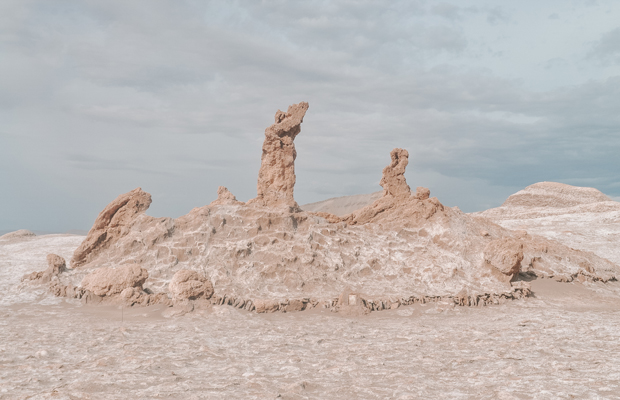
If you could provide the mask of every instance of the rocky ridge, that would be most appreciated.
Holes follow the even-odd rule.
[[[10,232],[0,236],[0,240],[4,240],[19,239],[27,237],[33,237],[37,235],[35,233],[25,229],[21,229],[16,231]]]
[[[324,212],[340,216],[347,215],[372,203],[383,196],[383,191],[373,192],[374,193],[338,197],[312,203],[305,204],[300,206],[303,210],[311,212]]]
[[[541,182],[529,186],[509,197],[500,207],[473,214],[489,219],[508,229],[523,230],[564,244],[572,248],[594,253],[615,263],[620,265],[620,251],[617,245],[620,240],[620,204],[594,188],[579,187],[553,182]]]
[[[383,195],[368,206],[343,216],[320,212],[307,212],[299,208],[293,197],[295,148],[293,141],[298,133],[309,104],[300,103],[276,114],[275,123],[266,130],[257,188],[257,197],[245,203],[239,201],[224,187],[218,188],[218,199],[179,218],[155,218],[144,214],[151,202],[151,196],[139,188],[118,197],[101,212],[87,237],[71,259],[72,274],[59,274],[56,285],[77,297],[99,296],[104,299],[145,304],[156,302],[173,303],[182,296],[184,302],[196,296],[178,294],[201,292],[204,300],[259,312],[296,311],[314,307],[328,307],[346,312],[375,311],[414,303],[450,299],[459,305],[481,305],[527,296],[530,292],[528,281],[534,277],[553,277],[559,280],[615,280],[619,270],[617,265],[590,252],[575,250],[555,241],[524,232],[506,229],[483,217],[465,214],[456,208],[446,207],[425,188],[419,187],[413,194],[403,175],[408,163],[408,151],[394,148],[381,180]],[[134,265],[149,276],[141,283],[98,294],[89,289],[89,275],[118,269],[125,265]]]

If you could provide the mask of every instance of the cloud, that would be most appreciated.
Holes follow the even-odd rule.
[[[620,64],[620,27],[607,32],[596,42],[594,44],[588,56],[594,57],[605,63],[613,63]]]
[[[464,8],[447,3],[440,3],[431,7],[431,13],[435,14],[445,18],[451,21],[460,21],[464,19],[464,13],[475,13],[479,10],[475,7],[468,7]]]
[[[298,151],[296,197],[301,204],[329,197],[375,191],[392,147],[406,147],[412,156],[407,174],[411,186],[427,186],[446,203],[470,211],[497,206],[510,194],[529,184],[545,180],[591,184],[611,195],[620,194],[617,172],[620,84],[618,75],[604,75],[596,64],[578,77],[562,75],[555,86],[532,89],[531,81],[571,69],[575,59],[588,53],[563,53],[536,40],[534,45],[524,39],[531,30],[548,28],[546,16],[555,11],[563,16],[556,35],[571,35],[575,28],[563,21],[573,12],[567,7],[545,11],[540,21],[524,17],[530,10],[525,5],[512,9],[490,8],[482,2],[450,3],[356,1],[312,2],[162,2],[4,1],[0,6],[0,118],[4,121],[0,133],[0,182],[10,195],[0,198],[0,215],[0,229],[26,228],[44,230],[87,229],[98,212],[119,194],[140,186],[153,194],[152,215],[177,216],[214,199],[218,185],[226,185],[240,200],[254,197],[264,129],[271,124],[276,110],[305,99],[311,105],[296,143]],[[521,49],[527,47],[526,55],[543,54],[537,61],[524,59]],[[613,55],[604,35],[597,45]],[[592,31],[583,41],[601,39],[600,33]]]
[[[489,23],[494,25],[500,22],[509,22],[511,19],[508,12],[504,8],[497,6],[490,9],[487,14],[487,20]]]

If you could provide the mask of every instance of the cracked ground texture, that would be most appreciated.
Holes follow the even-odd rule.
[[[293,313],[256,314],[224,306],[209,307],[185,314],[183,309],[156,307],[123,309],[115,307],[83,305],[76,300],[57,299],[42,291],[25,290],[18,282],[22,273],[43,269],[44,256],[53,246],[59,254],[66,254],[79,243],[82,237],[56,236],[45,242],[32,240],[0,245],[0,288],[9,295],[0,307],[0,399],[227,399],[427,399],[431,398],[494,399],[620,399],[620,283],[560,283],[549,280],[532,281],[533,298],[485,307],[460,307],[445,303],[408,306],[359,317],[347,317],[324,309]]]

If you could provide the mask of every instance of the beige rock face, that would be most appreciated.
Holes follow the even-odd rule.
[[[404,149],[397,148],[392,150],[390,154],[392,163],[384,168],[382,177],[380,184],[384,189],[384,196],[392,196],[398,198],[409,198],[411,194],[410,188],[406,181],[404,175],[408,162],[409,152]]]
[[[267,206],[285,206],[298,208],[293,193],[296,180],[294,164],[297,155],[295,147],[294,140],[301,130],[301,124],[309,106],[306,102],[290,105],[286,113],[279,110],[275,116],[275,123],[265,130],[265,138],[262,149],[261,166],[259,172],[257,188],[257,197],[249,202]]]
[[[421,187],[417,187],[416,192],[415,198],[419,200],[425,200],[430,198],[430,190],[427,188]]]
[[[213,294],[213,287],[211,283],[207,278],[195,271],[183,269],[175,273],[169,285],[169,291],[175,300],[192,300],[200,298],[210,299]]]
[[[148,209],[151,203],[151,195],[138,188],[130,192],[119,196],[100,213],[82,245],[76,250],[72,259],[71,264],[73,268],[78,267],[87,263],[94,257],[126,234],[131,223],[138,216]]]
[[[423,220],[427,220],[439,211],[443,211],[445,207],[435,198],[430,198],[430,189],[418,187],[415,196],[412,193],[404,175],[408,160],[409,153],[403,149],[395,149],[390,153],[391,163],[384,168],[380,184],[384,189],[383,196],[367,206],[348,215],[342,217],[342,221],[352,225],[360,225],[379,222],[388,223],[398,223],[406,220],[418,224]]]
[[[64,258],[55,254],[48,254],[47,257],[48,268],[43,271],[33,272],[24,276],[21,280],[25,280],[34,281],[39,280],[43,283],[46,283],[52,280],[53,277],[57,276],[66,271],[66,263]]]
[[[66,270],[66,262],[64,258],[58,255],[54,254],[48,254],[47,256],[48,270],[51,274],[56,275],[60,274]]]
[[[523,190],[512,195],[506,200],[502,206],[507,207],[533,207],[556,208],[563,208],[586,204],[610,201],[611,199],[596,189],[585,187],[577,187],[561,183],[553,182],[541,182],[529,186]]]
[[[461,305],[478,305],[503,299],[523,297],[529,295],[529,287],[523,280],[538,276],[567,280],[578,279],[607,281],[619,275],[619,266],[590,252],[575,250],[550,239],[506,229],[483,217],[465,214],[456,208],[445,207],[425,188],[420,187],[412,194],[404,176],[409,153],[401,148],[393,150],[381,181],[383,195],[371,204],[342,217],[322,212],[304,212],[297,207],[293,197],[295,151],[293,142],[307,108],[306,102],[290,107],[287,113],[278,112],[275,125],[267,129],[258,183],[259,197],[247,203],[236,202],[233,195],[223,188],[218,191],[218,200],[178,218],[154,218],[143,214],[151,199],[147,193],[134,191],[117,199],[105,209],[74,258],[81,261],[81,269],[72,271],[71,280],[94,270],[120,265],[132,259],[149,271],[148,291],[163,295],[169,290],[178,297],[197,296],[203,281],[193,275],[172,277],[179,270],[204,271],[214,289],[212,302],[259,312],[290,311],[315,307],[350,307],[340,296],[347,287],[364,292],[364,309],[376,311],[414,303],[450,299]],[[127,210],[116,224],[112,210]],[[126,291],[125,296],[133,299],[136,291]],[[130,203],[118,199],[135,199]]]
[[[217,191],[218,195],[218,198],[209,204],[210,206],[230,204],[243,204],[242,202],[238,201],[234,195],[224,186],[219,186]]]
[[[508,229],[515,229],[562,243],[572,248],[594,253],[616,264],[620,264],[620,247],[616,244],[620,243],[620,203],[612,200],[595,188],[579,187],[551,182],[542,182],[530,186],[510,196],[501,207],[491,209],[475,214],[489,219]]]
[[[523,243],[517,239],[509,238],[501,238],[492,241],[484,248],[484,261],[492,268],[498,271],[505,276],[507,281],[511,280],[520,272],[521,262],[523,259]]]
[[[279,310],[280,306],[280,301],[276,299],[255,299],[254,301],[255,311],[258,313],[266,313],[275,312]]]
[[[119,294],[128,288],[136,288],[141,289],[143,284],[148,278],[148,271],[136,263],[123,265],[113,268],[104,267],[96,269],[85,277],[82,281],[81,285],[84,289],[88,290],[98,296],[110,296]]]
[[[0,240],[7,240],[20,238],[31,237],[36,236],[36,234],[28,230],[24,229],[20,230],[19,230],[12,232],[10,232],[0,236]]]

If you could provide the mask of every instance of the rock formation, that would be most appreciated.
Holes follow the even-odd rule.
[[[404,175],[408,162],[409,154],[407,150],[397,148],[392,150],[390,154],[391,158],[391,163],[383,169],[383,174],[380,183],[384,190],[384,196],[391,196],[397,198],[403,198],[408,199],[411,194],[410,188],[406,181]]]
[[[132,288],[142,289],[142,286],[148,277],[148,271],[137,264],[133,263],[119,266],[115,268],[104,267],[96,269],[92,272],[83,278],[81,285],[84,289],[88,290],[98,296],[111,296],[122,293],[125,289]]]
[[[592,253],[576,250],[549,239],[504,228],[481,216],[464,214],[457,208],[444,207],[426,188],[420,187],[412,194],[404,176],[409,154],[405,149],[394,149],[381,181],[384,193],[370,205],[341,217],[323,212],[306,212],[299,209],[293,197],[295,148],[293,144],[308,105],[302,102],[276,114],[276,123],[266,130],[258,188],[258,197],[246,203],[238,202],[227,189],[220,187],[217,200],[176,219],[150,217],[144,213],[150,203],[150,195],[138,189],[119,197],[104,209],[84,242],[75,253],[72,264],[81,267],[59,277],[58,293],[73,286],[83,276],[82,288],[97,295],[116,296],[131,303],[148,304],[170,301],[186,302],[211,296],[211,302],[258,312],[293,311],[322,307],[353,313],[390,309],[409,304],[449,299],[459,305],[480,305],[525,297],[531,292],[526,281],[536,277],[606,281],[615,279],[620,270],[617,265]],[[112,269],[128,262],[137,263],[126,277],[115,277],[120,272]]]
[[[46,283],[51,281],[53,277],[57,276],[66,271],[66,262],[64,258],[55,254],[48,254],[47,257],[48,268],[43,271],[34,272],[26,275],[21,279],[24,280],[34,281],[38,280],[42,282],[42,283]]]
[[[265,138],[262,149],[261,164],[259,172],[257,188],[257,197],[249,202],[271,207],[282,205],[295,208],[299,208],[293,196],[294,187],[296,180],[294,164],[297,155],[295,147],[294,140],[301,130],[301,124],[309,106],[306,102],[290,105],[286,113],[279,110],[275,116],[275,123],[265,130]]]
[[[200,298],[210,299],[213,294],[213,287],[210,281],[205,277],[195,271],[183,269],[176,272],[172,278],[169,287],[169,291],[175,300],[194,300]]]
[[[50,274],[57,275],[65,271],[66,269],[66,262],[64,258],[55,254],[48,254],[47,257],[48,266],[48,270]]]
[[[541,182],[529,186],[523,190],[512,195],[506,200],[502,206],[507,207],[529,207],[552,208],[563,208],[595,203],[611,201],[611,199],[596,189],[585,187],[577,187],[561,183],[553,182]]]
[[[242,202],[238,201],[234,195],[224,186],[219,186],[217,192],[218,198],[209,204],[209,206],[222,205],[229,204],[227,205],[234,204],[243,204]]]
[[[416,194],[412,196],[410,188],[404,175],[408,160],[409,153],[403,149],[395,149],[390,153],[391,163],[384,168],[380,185],[384,188],[383,196],[367,206],[348,215],[342,217],[342,221],[352,225],[361,225],[381,221],[387,223],[408,220],[414,221],[420,218],[426,220],[439,211],[443,211],[445,207],[435,198],[430,198],[430,189],[418,187]]]
[[[579,187],[553,182],[541,182],[529,186],[509,197],[502,206],[473,214],[487,218],[509,229],[524,230],[530,234],[542,236],[550,240],[557,241],[575,249],[591,252],[620,265],[620,248],[617,244],[620,240],[620,203],[612,200],[595,188]]]
[[[110,244],[116,241],[127,234],[131,222],[138,216],[148,209],[151,203],[151,195],[138,188],[130,192],[119,196],[100,213],[94,223],[85,240],[75,252],[71,262],[73,268],[86,264],[102,251],[108,248]]]
[[[519,274],[522,261],[524,257],[523,252],[523,243],[515,238],[504,238],[496,239],[488,243],[484,250],[484,260],[492,269],[501,273],[500,279],[510,281]]]
[[[36,234],[30,231],[25,229],[21,229],[16,231],[10,232],[0,236],[0,240],[7,240],[20,238],[36,236]]]

